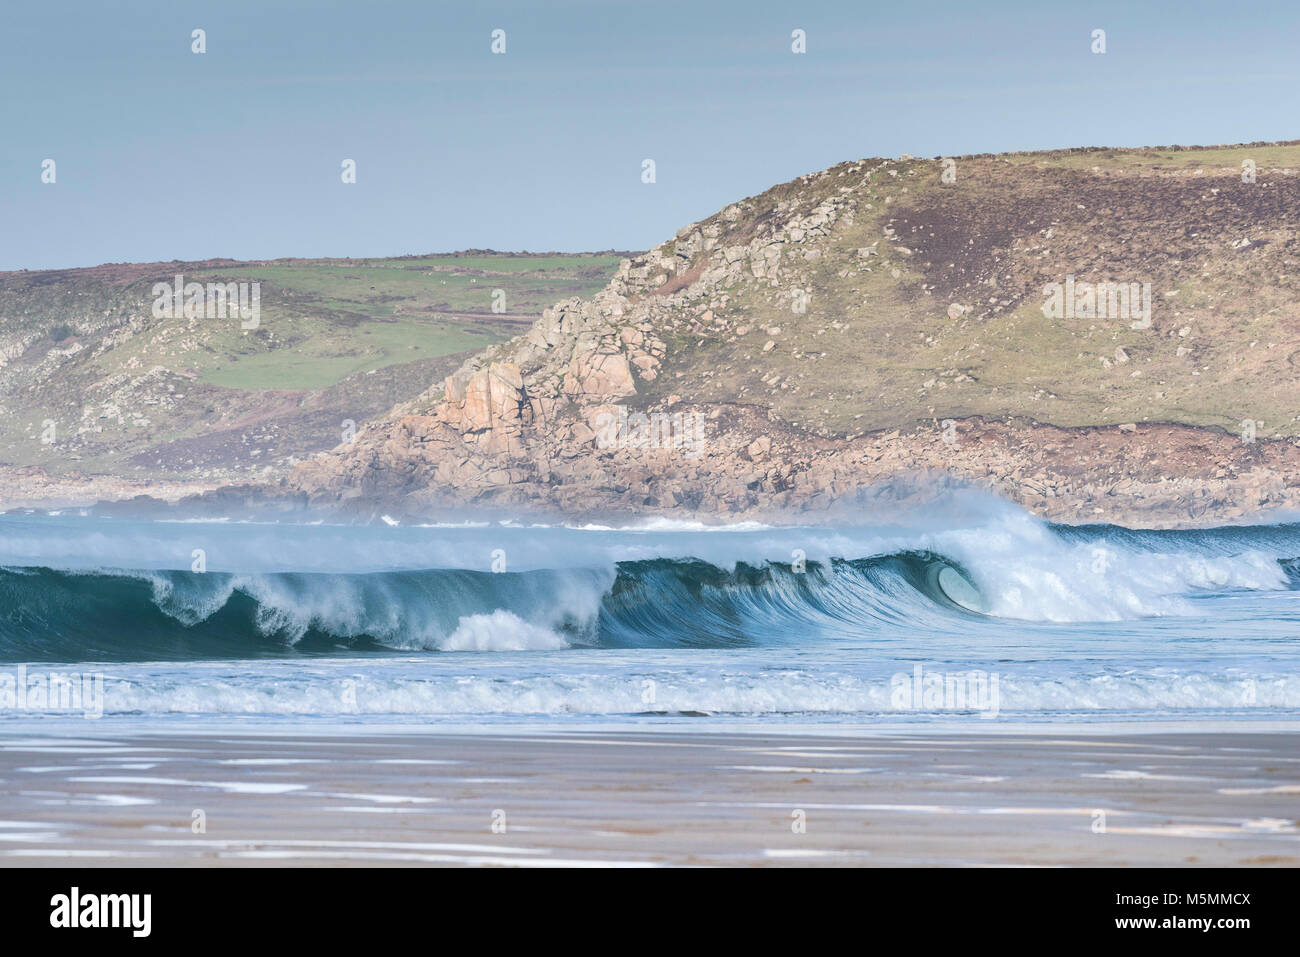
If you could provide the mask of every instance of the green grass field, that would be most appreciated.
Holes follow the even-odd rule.
[[[197,330],[205,345],[174,354],[175,359],[206,383],[242,390],[304,390],[325,388],[347,377],[400,363],[477,350],[523,332],[524,324],[552,304],[570,296],[589,296],[605,284],[620,260],[613,254],[548,255],[479,254],[412,257],[366,260],[291,260],[196,270],[185,275],[197,281],[260,282],[262,290],[261,328],[247,333],[230,324]],[[130,361],[132,349],[120,350],[118,360]],[[160,342],[150,343],[150,354],[156,359]]]
[[[507,315],[538,314],[546,307],[566,297],[588,295],[604,285],[619,262],[618,255],[524,256],[497,255],[420,257],[411,259],[287,261],[197,272],[198,279],[255,280],[277,287],[292,299],[315,304],[327,313],[336,312],[374,318],[417,314],[433,316],[444,313],[493,315],[493,291],[502,290],[501,302]]]
[[[533,255],[477,253],[372,259],[120,264],[70,270],[0,273],[0,354],[8,416],[0,424],[0,463],[39,465],[54,473],[73,470],[194,476],[257,466],[283,456],[301,455],[337,445],[341,421],[363,421],[435,386],[470,354],[524,332],[546,307],[569,297],[589,297],[607,284],[621,257],[616,254]],[[238,319],[153,316],[153,285],[181,274],[186,282],[259,282],[260,324],[245,330]],[[46,421],[56,422],[60,441],[43,444],[39,435]]]
[[[368,260],[295,260],[227,265],[217,268],[181,270],[188,281],[260,282],[263,309],[259,328],[248,332],[221,320],[170,320],[148,338],[123,344],[99,360],[109,374],[161,362],[213,385],[242,390],[309,390],[326,388],[347,377],[396,364],[477,350],[515,335],[547,306],[568,296],[588,296],[603,286],[619,261],[616,255],[529,256],[486,254],[433,256]],[[493,293],[497,290],[504,315],[494,311]]]
[[[201,380],[212,384],[242,390],[308,390],[325,388],[347,377],[415,359],[432,358],[474,350],[504,339],[517,330],[502,328],[504,324],[480,327],[467,322],[418,319],[381,320],[344,329],[324,329],[306,336],[293,345],[242,355],[234,353],[227,357],[212,356],[212,364],[199,369]]]

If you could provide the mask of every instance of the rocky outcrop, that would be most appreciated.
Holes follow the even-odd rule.
[[[985,487],[1053,519],[1162,525],[1220,521],[1274,507],[1300,508],[1300,450],[1292,427],[1246,438],[1200,422],[1163,421],[1150,415],[1084,427],[1055,425],[1025,413],[1026,403],[1057,401],[1055,389],[1016,385],[1048,374],[1011,365],[986,382],[974,359],[1009,330],[1046,321],[1027,301],[1043,278],[1042,245],[1074,241],[1072,256],[1083,257],[1099,245],[1036,220],[1008,232],[970,212],[990,248],[948,242],[935,218],[937,170],[880,159],[844,164],[727,207],[639,257],[625,260],[605,290],[588,300],[568,299],[547,310],[525,335],[481,352],[436,387],[367,427],[352,443],[301,464],[282,486],[320,503],[359,502],[416,513],[466,505],[552,508],[572,513],[660,510],[723,517],[783,515],[864,500],[908,475],[916,488],[955,481]],[[1172,306],[1150,330],[1100,327],[1102,369],[1123,377],[1097,385],[1098,407],[1150,384],[1152,403],[1167,399],[1169,387],[1151,365],[1154,347],[1163,363],[1195,359],[1180,375],[1201,376],[1212,367],[1188,320]],[[883,405],[903,394],[912,418],[887,427],[869,405],[852,417],[837,408],[837,393],[855,387],[858,370],[819,372],[842,349],[886,350],[894,334],[912,350],[875,373],[885,388],[866,397]],[[864,344],[856,329],[865,288],[899,318],[871,328],[879,340]],[[1171,303],[1181,276],[1171,238],[1152,268]],[[1208,185],[1189,180],[1171,189],[1171,203],[1189,205]],[[947,335],[963,336],[951,359],[931,356]],[[999,407],[999,389],[1021,395],[998,415],[967,411]],[[1086,365],[1082,332],[1063,344],[1034,348],[1074,350]],[[1072,387],[1080,373],[1055,366],[1061,392]],[[1291,261],[1275,246],[1267,262],[1280,268]],[[1236,332],[1242,350],[1259,332]],[[1251,274],[1234,261],[1230,282]],[[923,363],[913,382],[897,377]],[[1280,288],[1269,302],[1284,301],[1290,288]],[[1041,217],[1057,214],[1040,197]],[[1194,393],[1207,379],[1186,379]],[[1229,406],[1224,422],[1244,414]],[[1070,183],[1047,185],[1070,195]],[[920,315],[929,326],[907,327]]]
[[[0,487],[5,488],[5,508],[43,508],[84,507],[111,501],[147,500],[153,503],[173,503],[211,493],[219,487],[218,483],[194,481],[163,482],[134,480],[110,476],[91,476],[78,473],[54,476],[37,466],[14,467],[0,466]]]

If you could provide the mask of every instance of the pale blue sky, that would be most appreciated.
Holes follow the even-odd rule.
[[[1199,144],[1300,138],[1300,5],[1283,3],[850,2],[555,0],[534,3],[415,0],[193,0],[7,3],[0,26],[0,268],[43,268],[168,259],[394,255],[470,248],[569,250],[646,248],[733,200],[849,158],[907,153],[923,156],[1089,145]],[[1092,29],[1107,30],[1108,53],[1089,52]],[[343,158],[358,162],[358,184],[339,181]],[[507,54],[491,55],[490,32],[507,30]],[[192,29],[207,30],[207,54],[190,53]],[[789,51],[794,28],[807,31],[808,54]],[[39,181],[44,158],[57,161],[57,184]],[[641,161],[656,160],[658,182],[641,183]]]

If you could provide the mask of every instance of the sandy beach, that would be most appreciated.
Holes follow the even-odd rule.
[[[853,865],[1293,866],[1300,863],[1300,734],[1276,726],[1227,731],[1186,728],[1151,734],[1132,729],[1031,728],[991,732],[968,725],[919,730],[830,728],[796,732],[737,726],[716,730],[684,729],[681,719],[646,726],[434,728],[357,726],[171,725],[146,731],[110,721],[40,722],[0,729],[0,865],[455,865],[474,866]]]

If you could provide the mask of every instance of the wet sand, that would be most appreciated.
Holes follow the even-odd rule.
[[[1296,866],[1300,860],[1300,732],[1286,730],[1137,732],[1055,729],[991,733],[961,727],[924,731],[822,729],[801,733],[741,727],[717,731],[684,730],[681,721],[635,727],[494,726],[482,729],[229,725],[216,729],[180,725],[147,731],[106,720],[55,726],[37,722],[0,727],[0,865],[338,866],[359,865],[866,865]]]

